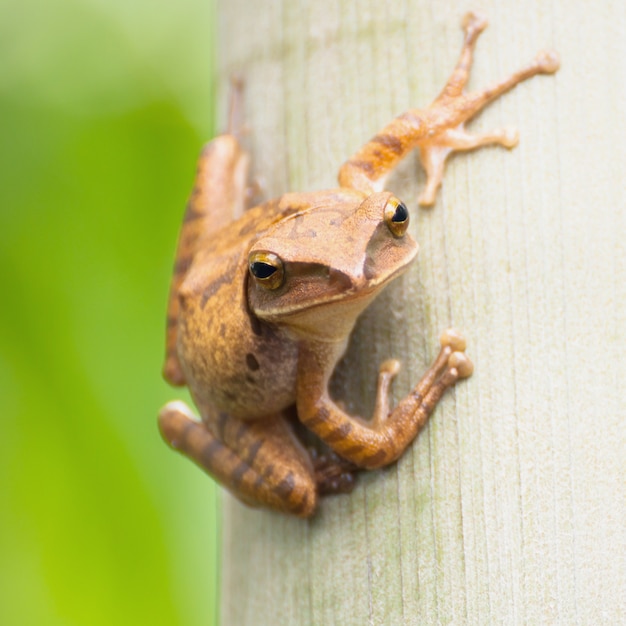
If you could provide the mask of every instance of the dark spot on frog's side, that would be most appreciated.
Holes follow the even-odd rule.
[[[257,359],[256,358],[253,353],[247,353],[246,356],[246,362],[247,366],[250,370],[255,371],[259,370],[260,366]]]

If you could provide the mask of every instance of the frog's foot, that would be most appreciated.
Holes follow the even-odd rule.
[[[321,453],[314,448],[310,448],[309,451],[313,464],[318,493],[321,495],[327,495],[344,494],[352,492],[354,488],[356,479],[356,472],[360,470],[356,465],[342,458],[331,450]]]
[[[208,426],[194,417],[188,407],[183,402],[169,402],[159,413],[159,429],[164,440],[173,448],[193,461],[245,503],[254,506],[263,505],[273,509],[303,517],[310,517],[315,511],[317,496],[315,478],[310,461],[305,451],[297,441],[290,427],[280,415],[251,422],[245,422],[227,415],[220,415]]]
[[[431,206],[435,203],[437,192],[442,182],[447,158],[454,152],[469,151],[487,145],[500,145],[509,149],[515,147],[519,141],[519,135],[516,129],[512,128],[497,129],[492,132],[472,135],[466,131],[463,123],[457,127],[443,132],[420,145],[419,150],[421,162],[426,172],[427,178],[426,187],[418,199],[419,204],[423,206]]]
[[[447,388],[451,387],[460,379],[469,377],[473,372],[473,364],[465,353],[466,347],[466,340],[460,332],[452,328],[444,331],[440,337],[440,352],[414,389],[411,395],[420,401],[421,405],[425,407],[429,415]]]
[[[451,328],[444,331],[440,337],[440,343],[441,347],[440,352],[432,367],[429,370],[424,378],[428,376],[430,372],[434,373],[437,378],[435,382],[428,388],[426,394],[430,394],[433,388],[439,385],[443,386],[441,393],[448,387],[454,384],[460,379],[468,378],[472,375],[474,368],[473,363],[465,353],[466,347],[466,341],[462,334],[456,330]],[[442,368],[438,367],[441,362],[445,363]]]
[[[471,135],[465,131],[464,124],[472,118],[491,102],[520,83],[538,74],[550,74],[556,72],[560,66],[559,55],[554,51],[540,51],[534,60],[506,78],[479,91],[468,93],[464,91],[472,61],[473,48],[478,35],[487,24],[472,14],[468,14],[464,27],[466,31],[466,37],[459,62],[439,97],[431,104],[430,111],[438,111],[438,117],[450,116],[457,120],[456,126],[434,134],[428,134],[418,142],[421,161],[426,171],[427,177],[426,187],[419,199],[420,205],[427,206],[434,204],[437,191],[442,182],[446,160],[452,152],[472,150],[483,146],[495,144],[510,148],[518,144],[518,133],[511,129],[502,129],[483,134]]]

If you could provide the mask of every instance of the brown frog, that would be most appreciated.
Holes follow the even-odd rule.
[[[327,386],[359,315],[390,281],[402,274],[416,257],[418,246],[407,232],[409,212],[402,202],[383,189],[384,180],[396,164],[417,147],[428,178],[420,204],[433,204],[441,182],[446,158],[450,153],[496,143],[510,148],[517,143],[517,133],[506,130],[470,136],[462,125],[491,101],[521,81],[539,73],[555,73],[559,64],[556,54],[543,52],[527,67],[482,92],[465,93],[475,42],[487,21],[471,13],[464,20],[465,39],[459,63],[439,97],[425,110],[411,110],[395,119],[339,169],[340,189],[288,194],[245,211],[249,160],[233,131],[215,138],[202,151],[195,186],[183,221],[169,303],[164,377],[174,385],[188,385],[201,417],[198,421],[183,402],[170,402],[160,411],[159,426],[165,441],[199,465],[243,501],[308,518],[314,513],[321,493],[349,491],[356,468],[375,469],[396,461],[419,432],[445,390],[473,372],[462,335],[452,330],[442,333],[440,353],[416,387],[391,411],[387,392],[400,363],[392,359],[381,364],[373,419],[369,421],[348,414],[331,399]],[[334,453],[311,456],[295,434],[291,419],[294,409],[300,423],[319,437]]]

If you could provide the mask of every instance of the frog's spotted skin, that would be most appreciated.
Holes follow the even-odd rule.
[[[518,139],[515,132],[506,130],[475,136],[466,134],[463,124],[499,95],[533,74],[555,72],[559,63],[555,53],[542,53],[533,64],[483,92],[464,94],[476,39],[487,21],[470,13],[464,22],[465,40],[459,63],[439,97],[425,110],[412,110],[395,119],[340,168],[339,189],[306,193],[290,193],[243,212],[248,196],[248,155],[241,149],[234,129],[210,142],[201,153],[195,185],[183,222],[169,301],[164,377],[174,385],[187,384],[202,419],[197,420],[183,402],[170,402],[159,412],[159,427],[165,440],[217,479],[242,501],[309,518],[315,511],[320,494],[350,491],[355,468],[375,469],[396,461],[416,436],[446,389],[473,372],[462,336],[451,329],[442,334],[440,353],[418,384],[393,410],[389,408],[388,391],[400,364],[393,359],[381,364],[374,415],[370,421],[349,415],[329,398],[328,383],[359,315],[388,283],[405,271],[417,255],[417,245],[407,232],[409,216],[406,206],[383,189],[389,171],[412,150],[419,147],[428,182],[419,202],[432,205],[441,182],[446,157],[452,152],[494,143],[512,147]],[[289,418],[294,409],[300,422],[328,445],[333,453],[312,457],[294,434]]]

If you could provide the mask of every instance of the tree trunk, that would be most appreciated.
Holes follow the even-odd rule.
[[[311,522],[251,509],[224,495],[222,602],[222,625],[262,624],[614,624],[626,621],[626,429],[623,374],[626,369],[626,149],[626,5],[622,2],[485,0],[475,3],[491,24],[478,43],[470,87],[483,87],[531,60],[542,47],[560,51],[563,68],[554,76],[533,78],[499,100],[471,123],[474,131],[515,125],[522,139],[516,149],[488,148],[451,159],[434,209],[418,209],[416,199],[425,179],[415,157],[408,158],[388,186],[409,204],[421,255],[410,273],[390,287],[363,316],[336,377],[335,388],[352,411],[371,414],[377,368],[384,358],[399,357],[405,365],[395,384],[395,399],[403,396],[434,355],[440,330],[453,325],[466,333],[476,373],[445,398],[418,439],[394,467],[361,475],[352,495],[326,498]],[[254,166],[268,195],[334,187],[339,165],[399,112],[431,102],[455,65],[462,39],[460,24],[467,5],[453,1],[229,0],[219,4],[219,102],[224,110],[229,76],[240,73],[245,81],[245,111]]]

